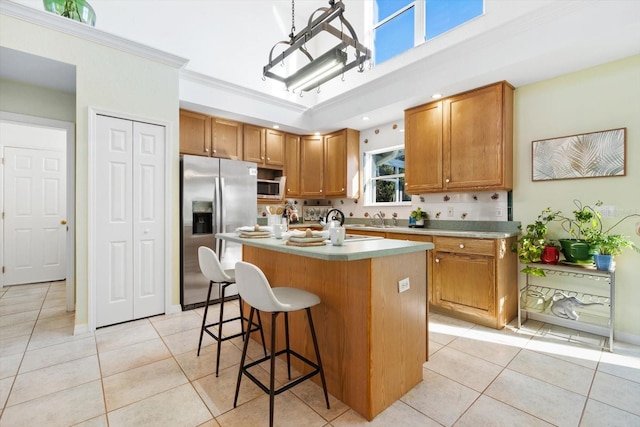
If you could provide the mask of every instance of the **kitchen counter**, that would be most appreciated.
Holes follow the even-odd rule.
[[[344,227],[348,230],[356,230],[371,231],[387,233],[396,233],[421,235],[462,237],[494,239],[507,238],[520,235],[515,225],[512,229],[498,230],[489,230],[490,227],[480,227],[468,229],[444,228],[437,228],[433,227],[423,228],[419,228],[403,226],[378,226],[363,224],[357,224],[345,224]],[[311,228],[321,228],[318,223],[308,223],[304,224],[299,224],[291,225],[290,228],[302,229]]]
[[[427,260],[432,244],[388,239],[372,239],[348,242],[341,246],[298,247],[285,245],[283,240],[271,238],[244,238],[228,233],[215,236],[225,240],[242,243],[243,259],[260,267],[272,286],[291,286],[306,290],[319,296],[321,303],[311,308],[313,315],[329,393],[369,420],[394,403],[423,379],[423,365],[428,356],[427,299]],[[290,339],[292,348],[311,360],[316,360],[303,312],[290,313]],[[271,328],[271,316],[261,316],[265,336],[269,336]],[[296,358],[291,358],[293,367],[299,370],[305,369]],[[278,321],[278,338],[284,337],[283,321]],[[285,347],[283,338],[277,342],[277,350]],[[259,339],[259,334],[253,334],[251,339]]]
[[[413,242],[380,238],[362,241],[347,241],[341,246],[335,246],[331,245],[302,247],[286,245],[284,239],[266,238],[242,238],[234,233],[222,233],[216,235],[216,238],[279,252],[331,261],[351,261],[363,259],[405,254],[433,249],[433,243]]]

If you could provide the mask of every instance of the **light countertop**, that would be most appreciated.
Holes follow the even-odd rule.
[[[471,230],[448,229],[434,228],[418,228],[402,226],[375,226],[359,224],[344,224],[345,230],[352,230],[373,231],[378,232],[436,236],[466,237],[473,238],[499,239],[512,237],[518,235],[520,231],[493,231]],[[298,228],[303,229],[309,227],[319,227],[318,223],[309,223],[307,224],[300,224],[290,225],[290,228]]]
[[[389,239],[375,239],[360,241],[347,241],[341,246],[334,246],[329,243],[322,246],[315,246],[303,247],[286,245],[284,239],[268,238],[242,238],[234,233],[217,233],[216,238],[251,246],[301,256],[332,261],[350,261],[395,255],[430,250],[434,248],[433,243],[418,242]]]

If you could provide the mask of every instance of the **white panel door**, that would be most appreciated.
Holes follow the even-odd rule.
[[[108,325],[163,313],[165,300],[164,252],[165,248],[164,221],[165,127],[98,115],[96,126],[96,318],[96,327]]]
[[[96,126],[96,228],[95,232],[96,268],[95,282],[96,290],[96,326],[100,327],[133,319],[133,274],[134,264],[133,233],[133,130],[131,121],[102,116],[98,116]]]
[[[62,280],[66,275],[66,155],[63,151],[5,147],[4,181],[5,196],[4,249],[5,285]]]
[[[165,285],[164,274],[164,215],[165,193],[164,182],[165,158],[165,127],[135,122],[133,128],[133,157],[134,165],[133,188],[133,231],[134,253],[134,318],[140,318],[163,313]]]

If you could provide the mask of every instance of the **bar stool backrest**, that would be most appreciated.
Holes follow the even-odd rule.
[[[241,298],[251,306],[260,311],[271,312],[278,312],[289,311],[289,306],[280,302],[274,294],[267,279],[261,269],[254,265],[249,263],[240,261],[236,263],[235,267],[236,277],[236,285]]]
[[[223,269],[216,254],[211,248],[204,246],[200,246],[198,249],[199,266],[204,276],[209,280],[215,283],[222,283],[227,282],[231,283],[235,280],[227,274]]]

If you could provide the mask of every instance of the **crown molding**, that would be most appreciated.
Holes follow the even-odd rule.
[[[250,102],[259,102],[275,106],[274,107],[290,111],[294,113],[301,114],[309,110],[310,107],[280,98],[266,94],[266,93],[251,89],[212,77],[207,75],[192,71],[182,68],[179,73],[180,80],[188,81],[198,84],[238,97],[245,98]]]
[[[92,42],[106,46],[179,69],[185,66],[189,60],[185,58],[154,48],[147,46],[76,21],[58,16],[56,14],[26,6],[7,0],[0,0],[0,13],[21,20],[67,34]]]

